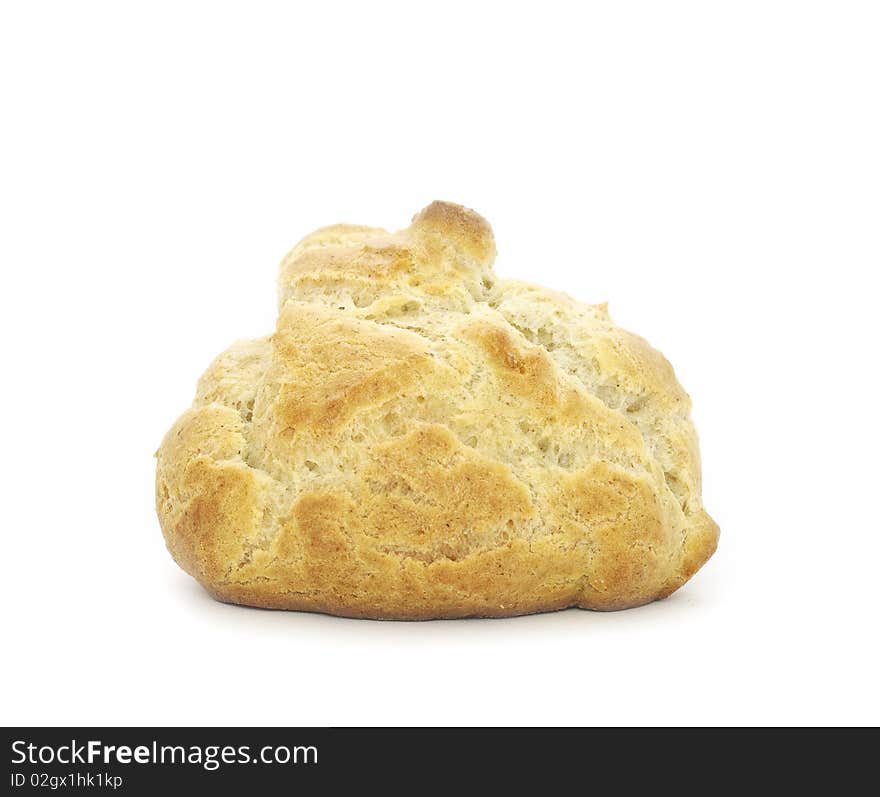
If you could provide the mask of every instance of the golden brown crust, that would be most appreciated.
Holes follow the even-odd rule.
[[[461,206],[435,202],[416,215],[410,228],[393,234],[377,228],[336,225],[309,235],[281,262],[278,325],[271,337],[237,343],[216,359],[200,380],[194,404],[169,431],[158,451],[157,510],[169,549],[179,564],[219,600],[263,607],[327,612],[356,617],[416,619],[474,616],[505,616],[577,606],[605,610],[639,605],[670,594],[689,578],[714,552],[719,530],[701,506],[697,438],[689,418],[690,402],[666,360],[642,339],[613,325],[604,306],[588,306],[537,286],[496,279],[491,269],[496,247],[486,220]]]

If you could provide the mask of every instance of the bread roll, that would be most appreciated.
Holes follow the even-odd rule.
[[[633,607],[667,596],[686,582],[715,551],[719,529],[702,507],[697,437],[689,416],[691,403],[662,354],[611,321],[605,305],[588,305],[535,285],[495,278],[495,242],[485,219],[458,205],[435,201],[400,232],[350,225],[329,226],[306,237],[282,261],[278,282],[279,314],[273,335],[236,343],[216,359],[200,379],[193,405],[174,423],[157,452],[157,511],[168,548],[178,564],[219,600],[260,607],[315,611],[355,617],[412,619],[507,616],[573,607],[602,610]]]

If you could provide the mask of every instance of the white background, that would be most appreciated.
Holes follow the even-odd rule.
[[[16,724],[847,724],[880,722],[877,639],[878,582],[877,282],[880,248],[880,21],[873,3],[455,3],[208,3],[5,3],[0,14],[0,205],[3,331],[2,722]],[[542,282],[589,302],[608,300],[615,320],[647,337],[670,358],[693,401],[703,449],[706,506],[723,528],[719,552],[688,586],[667,601],[619,614],[569,612],[501,621],[382,623],[243,609],[213,603],[166,554],[153,507],[153,453],[166,429],[191,400],[197,375],[233,339],[264,334],[274,326],[274,270],[287,249],[315,227],[341,220],[397,228],[435,197],[465,203],[488,217],[499,240],[498,274]]]

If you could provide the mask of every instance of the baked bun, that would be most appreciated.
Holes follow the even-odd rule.
[[[495,244],[490,226],[478,214],[456,205],[435,201],[399,233],[345,224],[324,228],[303,239],[280,264],[278,325],[271,336],[236,343],[214,361],[198,383],[195,401],[165,436],[157,455],[157,510],[168,548],[178,564],[219,600],[261,607],[316,611],[356,617],[416,619],[514,615],[573,607],[604,610],[632,607],[667,596],[687,581],[715,550],[719,529],[701,506],[698,442],[689,416],[690,401],[666,360],[642,339],[612,324],[605,305],[587,305],[541,287],[494,277]]]

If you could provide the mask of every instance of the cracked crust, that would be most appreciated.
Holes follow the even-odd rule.
[[[177,562],[219,600],[263,607],[319,611],[357,617],[414,619],[512,615],[565,608],[622,609],[667,596],[691,577],[715,550],[719,530],[701,505],[699,456],[689,400],[666,360],[642,339],[613,325],[604,305],[589,306],[538,286],[497,280],[491,268],[496,248],[490,227],[476,212],[435,201],[399,233],[345,224],[324,228],[303,239],[282,262],[278,281],[279,315],[274,335],[237,343],[217,358],[200,379],[195,401],[168,432],[157,453],[157,510],[168,547]]]

